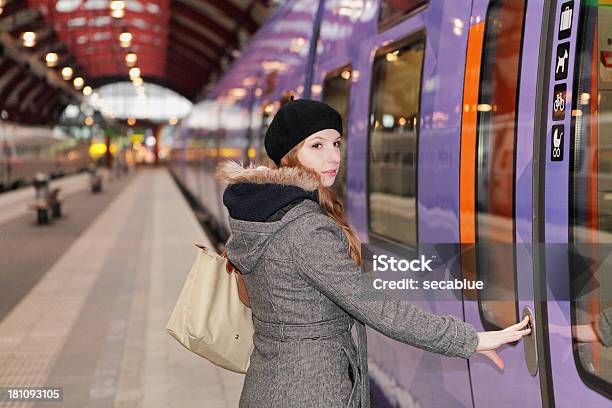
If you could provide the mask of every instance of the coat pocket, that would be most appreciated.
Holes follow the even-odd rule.
[[[354,353],[349,352],[345,346],[341,345],[342,350],[348,358],[349,363],[349,367],[352,373],[352,380],[353,382],[350,396],[347,404],[347,408],[360,408],[360,392],[359,388],[361,383],[361,376],[359,368]]]

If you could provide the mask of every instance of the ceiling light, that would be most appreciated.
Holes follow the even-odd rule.
[[[177,117],[171,117],[169,120],[169,124],[173,126],[177,125],[178,121]]]
[[[93,93],[93,89],[89,86],[85,86],[83,89],[83,94],[87,96],[91,95]]]
[[[130,126],[132,126],[136,124],[136,119],[134,117],[130,117],[129,119],[128,117],[127,124]]]
[[[110,2],[110,6],[111,10],[123,10],[125,9],[125,5],[124,1],[120,0],[113,0]]]
[[[114,0],[110,2],[111,16],[114,18],[118,18],[116,19],[123,18],[125,15],[125,5],[124,1],[122,1]]]
[[[129,70],[129,76],[131,79],[138,78],[140,77],[141,73],[140,69],[138,67],[134,67]]]
[[[35,33],[31,31],[27,31],[27,32],[22,33],[22,44],[26,47],[34,47],[36,43],[36,35]]]
[[[119,39],[121,47],[126,48],[130,47],[133,36],[130,32],[123,32],[119,35]]]
[[[55,67],[57,64],[59,59],[58,54],[53,52],[48,52],[50,53],[47,53],[45,58],[47,66],[51,67]]]
[[[72,78],[73,72],[72,68],[70,67],[65,67],[61,70],[61,74],[64,80],[69,80]]]
[[[142,86],[144,82],[142,78],[139,77],[131,79],[134,86],[138,87]]]
[[[398,60],[398,58],[399,50],[396,51],[387,53],[386,56],[386,60],[390,62],[394,62]]]
[[[131,52],[125,55],[125,60],[127,65],[131,67],[132,66],[137,62],[137,56],[135,53]]]
[[[74,87],[77,89],[81,89],[84,85],[84,79],[81,77],[76,77],[73,82]]]
[[[124,42],[131,42],[132,38],[132,34],[129,32],[122,32],[119,36],[119,41],[123,43]]]
[[[94,120],[91,116],[87,116],[89,117],[86,117],[84,123],[88,126],[92,126],[94,124]]]

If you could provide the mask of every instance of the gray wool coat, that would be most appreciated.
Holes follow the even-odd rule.
[[[307,199],[294,206],[276,222],[256,222],[230,218],[231,236],[226,246],[228,258],[242,273],[250,299],[255,330],[254,349],[242,392],[239,406],[252,408],[287,407],[370,407],[369,380],[367,366],[366,325],[394,339],[434,353],[467,358],[474,352],[478,342],[477,335],[472,326],[452,316],[437,316],[424,311],[411,304],[394,299],[372,299],[360,297],[361,270],[349,256],[348,242],[337,223],[327,216],[317,202]],[[298,169],[243,169],[239,164],[225,163],[219,171],[220,178],[227,183],[279,183],[314,190],[317,185]],[[352,340],[351,329],[354,324],[357,329],[357,343]]]

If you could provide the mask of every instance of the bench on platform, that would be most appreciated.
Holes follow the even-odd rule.
[[[37,223],[40,225],[49,223],[49,213],[50,211],[53,218],[58,218],[62,216],[61,206],[64,200],[59,196],[60,188],[55,188],[50,191],[46,197],[39,198],[35,201],[29,204],[30,210],[35,210],[37,213]]]

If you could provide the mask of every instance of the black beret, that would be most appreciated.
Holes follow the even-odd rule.
[[[289,101],[278,110],[266,132],[264,143],[267,154],[278,166],[282,158],[297,145],[309,136],[322,130],[329,129],[335,129],[342,135],[342,117],[335,109],[324,103],[312,100],[302,99]]]

